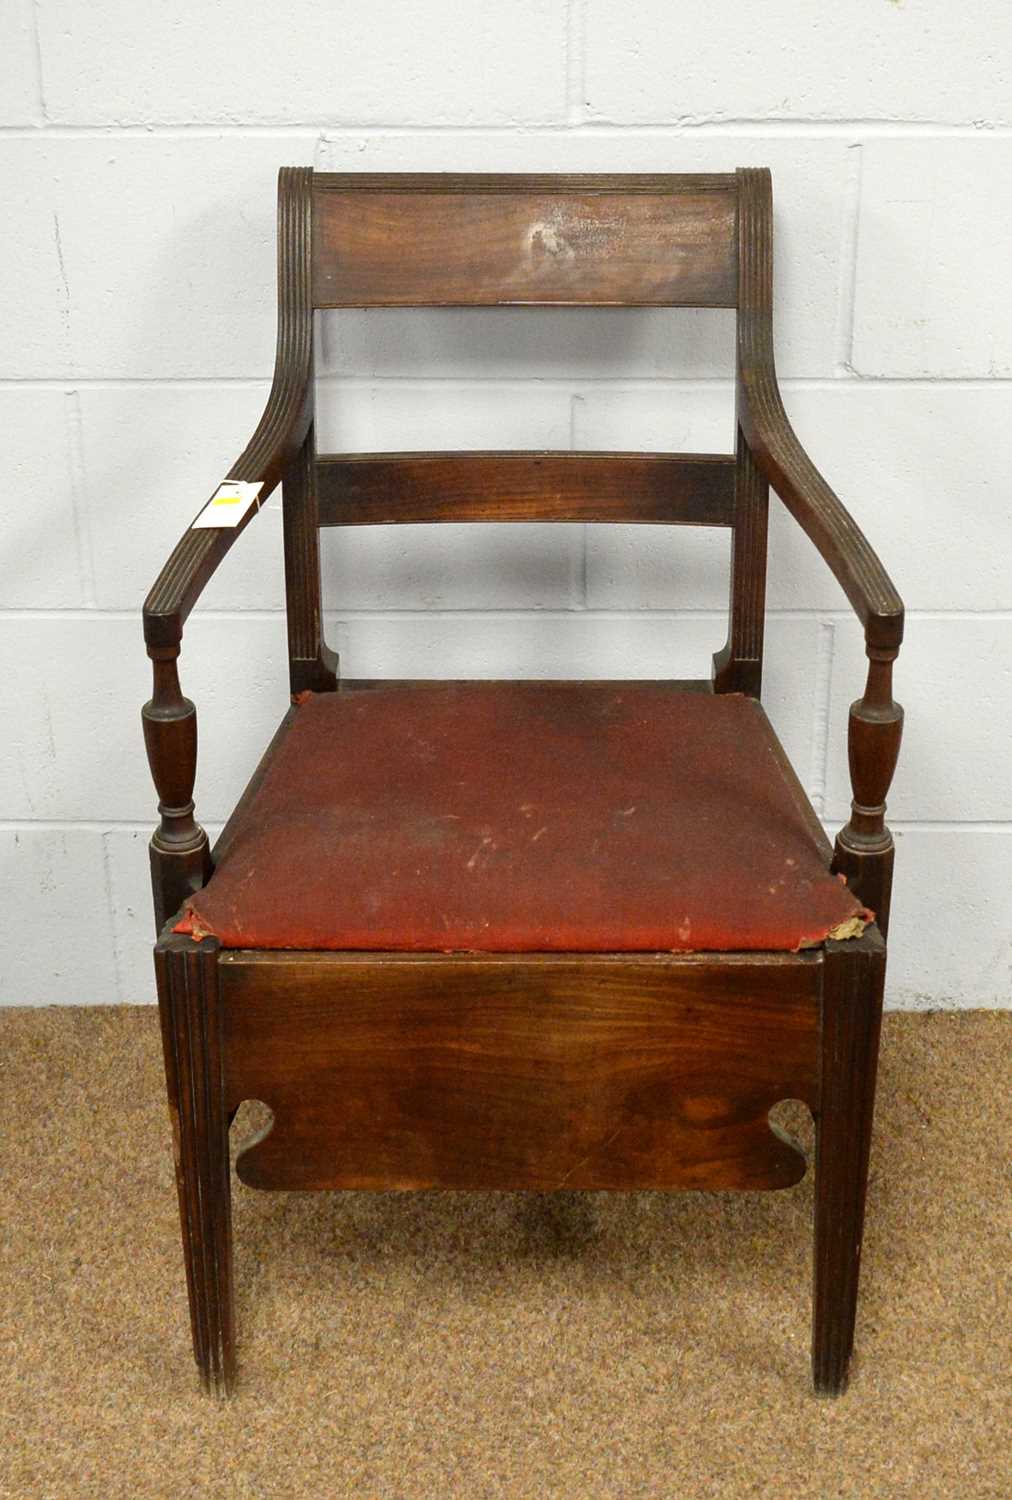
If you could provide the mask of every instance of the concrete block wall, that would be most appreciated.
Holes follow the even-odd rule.
[[[851,0],[835,9],[782,0],[758,13],[736,0],[516,0],[513,5],[295,0],[284,7],[113,0],[6,0],[0,11],[0,422],[7,461],[0,519],[0,667],[6,723],[0,746],[0,1003],[101,1003],[152,999],[146,847],[154,810],[137,717],[150,685],[139,627],[139,604],[170,546],[245,442],[263,402],[274,353],[274,175],[283,162],[344,170],[719,170],[764,163],[773,168],[777,217],[777,347],[787,404],[801,436],[887,560],[911,613],[896,683],[909,723],[890,808],[899,846],[889,997],[891,1006],[1008,1006],[1012,989],[1012,792],[1008,748],[1012,716],[1012,512],[1006,434],[1012,412],[1012,306],[1007,273],[1012,201],[1012,12],[999,0]],[[727,538],[688,531],[518,526],[327,533],[324,566],[329,633],[352,675],[703,675],[726,630]],[[714,312],[419,312],[330,314],[320,328],[322,441],[331,448],[526,446],[726,448],[731,440],[732,317]],[[213,833],[227,814],[286,703],[280,515],[276,499],[229,557],[187,630],[181,670],[202,722],[197,812]],[[860,634],[838,589],[796,526],[777,508],[772,526],[767,704],[829,829],[847,816],[846,709],[863,684]]]

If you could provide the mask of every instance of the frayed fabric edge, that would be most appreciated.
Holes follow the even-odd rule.
[[[213,937],[217,935],[210,929],[202,926],[191,910],[187,910],[182,918],[172,929],[173,933],[187,936],[198,943],[206,937]]]
[[[845,941],[862,937],[869,925],[875,921],[875,913],[866,908],[830,928],[822,935],[803,938],[793,952],[806,951],[820,947],[827,941]]]

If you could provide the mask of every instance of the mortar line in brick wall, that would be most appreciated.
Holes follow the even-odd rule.
[[[609,388],[619,391],[629,388],[657,387],[675,390],[711,389],[717,387],[733,388],[733,374],[641,375],[614,373],[539,376],[535,374],[513,376],[470,374],[401,374],[349,375],[333,371],[322,371],[318,377],[318,388],[330,390],[348,389],[368,391],[378,386],[396,385],[408,389],[424,390],[428,387],[500,387],[514,389],[555,387],[566,391]],[[956,388],[983,389],[1012,383],[1012,376],[946,376],[864,375],[852,370],[844,380],[833,374],[802,376],[781,375],[778,382],[783,390],[837,390],[848,385],[873,388],[903,386],[917,389]],[[216,384],[229,382],[148,379],[132,381],[128,378],[120,382],[109,381],[97,383],[190,384]]]
[[[949,820],[927,819],[923,820],[895,819],[887,814],[888,825],[893,834],[924,833],[945,834],[958,833],[994,835],[1012,835],[1012,820]],[[822,817],[823,824],[834,836],[844,824],[846,818],[832,818]]]
[[[155,818],[146,821],[119,819],[102,820],[85,818],[77,819],[56,819],[35,818],[31,819],[0,819],[0,830],[6,832],[59,831],[63,830],[90,831],[101,833],[120,831],[150,833],[155,825]]]
[[[64,390],[64,410],[67,436],[71,507],[75,544],[81,587],[86,605],[91,608],[96,607],[94,558],[87,500],[82,416],[79,393],[76,388]]]
[[[732,387],[732,375],[672,377],[655,376],[560,376],[438,375],[351,375],[323,372],[318,376],[317,389],[335,392],[350,390],[370,391],[379,386],[396,386],[404,389],[424,391],[429,388],[539,389],[554,388],[567,392],[581,386],[625,388],[655,385],[687,390],[699,387]],[[145,377],[141,376],[73,378],[74,386],[111,390],[136,388],[194,390],[225,388],[252,389],[269,387],[269,376],[223,376],[217,377]],[[66,390],[69,377],[0,378],[0,390]],[[839,384],[826,377],[819,377],[823,384]],[[783,385],[792,383],[785,378]]]
[[[328,126],[320,123],[277,124],[273,125],[202,122],[107,124],[74,124],[55,122],[48,119],[42,125],[22,124],[0,125],[0,137],[32,139],[94,139],[98,140],[151,139],[174,139],[189,136],[200,138],[245,137],[252,139],[275,138],[281,140],[304,140],[311,148],[317,138],[329,138]],[[354,129],[347,132],[352,136],[362,135],[362,130]]]
[[[78,819],[54,819],[50,818],[16,819],[0,818],[0,831],[17,833],[28,832],[52,832],[67,831],[107,833],[123,832],[150,835],[156,826],[157,819],[153,816],[147,820],[82,818]],[[216,835],[224,825],[220,822],[202,819],[202,825],[210,835]]]
[[[578,558],[579,573],[577,583],[577,600],[574,608],[582,612],[587,612],[589,608],[589,585],[588,526],[585,522],[580,528],[580,542]]]
[[[574,581],[574,608],[585,612],[588,607],[589,590],[588,575],[589,566],[588,551],[588,525],[583,523],[579,530],[579,547],[577,559],[577,572]],[[580,393],[572,393],[569,403],[569,439],[568,446],[571,451],[576,449],[577,413],[585,401]]]
[[[952,137],[975,139],[1006,138],[1012,134],[1012,122],[973,123],[938,120],[907,121],[870,117],[830,120],[808,117],[778,118],[744,116],[718,119],[688,118],[682,121],[625,123],[604,118],[586,119],[575,125],[567,121],[476,125],[405,123],[340,124],[319,120],[251,124],[222,121],[73,124],[46,120],[45,124],[0,125],[0,135],[16,138],[170,139],[187,136],[307,139],[311,145],[318,135],[325,143],[380,138],[401,140],[427,136],[473,138],[497,137],[558,138],[568,136],[644,136],[662,138],[737,137],[744,134],[814,138],[852,138],[857,132],[863,137],[887,138]]]
[[[30,20],[35,67],[36,94],[40,128],[48,124],[48,112],[46,102],[39,19],[40,11],[40,0],[31,0],[30,13]]]
[[[567,125],[571,128],[577,128],[584,123],[586,111],[586,50],[585,45],[587,0],[566,0],[565,81],[565,102]]]
[[[104,819],[0,819],[0,832],[22,834],[53,832],[93,832],[102,835],[118,833],[138,834],[147,837],[154,827],[154,820]],[[889,827],[896,833],[954,833],[1012,835],[1012,820],[982,820],[894,819],[889,817]],[[224,824],[220,821],[201,818],[201,822],[212,839],[218,836]],[[821,820],[827,828],[836,831],[842,826],[844,819],[821,816]]]
[[[848,147],[848,168],[843,197],[843,222],[841,228],[837,329],[836,374],[842,378],[855,378],[852,356],[853,347],[858,251],[858,240],[860,229],[863,153],[862,143],[855,143]]]
[[[507,620],[522,616],[543,620],[547,618],[572,619],[572,612],[557,607],[542,609],[526,607],[514,610],[446,609],[411,609],[399,610],[382,607],[369,610],[325,610],[326,617],[350,621],[375,619],[387,616],[421,621],[444,615],[462,618]],[[586,612],[595,618],[627,621],[644,618],[672,621],[688,618],[727,621],[727,607],[687,607],[660,609],[646,607],[617,609],[593,608]],[[1012,622],[1012,608],[986,610],[906,609],[907,621],[973,622],[985,620],[1006,623]],[[766,612],[767,620],[820,619],[851,624],[856,632],[861,630],[852,611],[845,607],[835,610],[812,608],[785,608],[769,607]],[[217,611],[222,618],[243,612]],[[271,618],[284,610],[262,612]],[[210,611],[202,612],[200,618],[214,618]]]
[[[0,377],[0,393],[6,388],[13,391],[34,389],[66,391],[71,380],[75,390],[81,387],[94,388],[124,389],[136,387],[198,389],[216,388],[220,386],[254,388],[270,388],[270,374],[258,376],[183,377],[109,376],[80,376]]]
[[[835,626],[831,619],[821,618],[819,622],[816,655],[815,681],[813,689],[814,703],[810,754],[811,766],[810,798],[819,816],[824,813],[829,755],[833,665],[835,641]]]
[[[109,829],[104,829],[101,834],[101,859],[103,875],[103,882],[112,938],[113,972],[117,997],[121,1002],[124,997],[124,983],[126,971],[125,954],[125,935],[122,930],[122,909],[114,894],[109,843]]]
[[[319,390],[368,390],[381,386],[396,386],[406,389],[447,388],[560,389],[626,390],[647,387],[689,391],[732,386],[732,376],[600,375],[547,376],[447,375],[346,375],[325,371],[318,376]],[[188,376],[0,377],[0,392],[27,390],[66,390],[71,378],[75,389],[166,389],[269,388],[270,378],[267,374],[242,376],[228,375],[204,377]],[[853,388],[903,387],[915,390],[983,390],[1012,384],[1012,375],[983,377],[955,376],[923,377],[868,375],[849,370],[845,379],[829,375],[780,377],[783,391]]]
[[[936,833],[961,832],[987,834],[1005,834],[1012,833],[1012,821],[1006,820],[897,820],[889,817],[889,825],[892,831],[898,834],[919,832]]]
[[[914,377],[902,375],[867,375],[851,369],[844,380],[822,376],[802,377],[785,376],[779,381],[783,389],[813,389],[838,390],[843,386],[868,388],[885,387],[907,387],[920,390],[932,390],[940,387],[947,388],[985,389],[1010,383],[1012,376],[992,376],[984,377],[962,376],[928,376]]]
[[[932,137],[940,135],[979,138],[1003,137],[1012,134],[1012,124],[1004,122],[949,122],[941,120],[907,121],[870,117],[830,120],[808,117],[728,117],[720,119],[687,116],[684,120],[673,122],[644,121],[627,124],[603,117],[588,119],[573,133],[603,135],[610,132],[619,135],[701,137],[738,136],[744,132],[759,135],[768,134],[783,137],[837,138],[852,137],[858,131],[862,136],[889,137]]]
[[[325,619],[331,624],[370,622],[385,619],[416,623],[451,618],[456,621],[574,620],[574,609],[557,606],[542,608],[523,606],[515,609],[441,608],[403,608],[379,606],[371,609],[324,609]],[[99,620],[131,623],[139,628],[140,602],[136,608],[0,608],[0,623],[39,621],[78,623]],[[623,609],[594,607],[579,613],[600,620],[628,621],[649,619],[665,623],[688,619],[726,621],[727,608],[685,606],[676,608],[629,607]],[[208,623],[247,622],[284,622],[284,605],[273,607],[244,607],[205,609],[198,605],[189,619]],[[1012,609],[944,610],[907,609],[907,621],[960,623],[964,622],[1012,623]],[[832,611],[821,608],[768,608],[766,621],[817,620],[844,622],[860,631],[852,611],[845,608]],[[579,524],[546,522],[541,524]]]
[[[495,375],[346,375],[325,371],[318,378],[318,388],[364,390],[393,385],[408,389],[424,390],[430,387],[537,389],[556,388],[566,391],[582,388],[619,391],[652,387],[687,391],[725,387],[730,391],[733,387],[733,375],[627,375],[617,374],[558,376],[527,375],[511,377]],[[1012,384],[1012,376],[950,377],[867,376],[851,369],[844,378],[833,375],[805,376],[780,376],[779,383],[783,390],[839,390],[843,387],[907,387],[932,390],[937,388],[982,389]],[[185,384],[185,381],[145,381],[146,384]]]
[[[316,133],[313,145],[311,165],[315,171],[325,171],[327,167],[325,156],[325,132],[321,129]],[[319,321],[314,332],[315,337],[319,337]],[[320,349],[317,345],[317,354]]]
[[[724,388],[730,393],[733,388],[733,374],[706,376],[645,376],[606,374],[597,376],[535,375],[503,376],[493,373],[486,375],[418,375],[404,374],[382,375],[348,375],[326,372],[319,377],[319,388],[334,391],[350,389],[368,391],[380,386],[396,386],[402,389],[424,391],[428,388],[459,388],[463,390],[478,388],[518,390],[531,389],[570,392],[585,389],[612,389],[619,391],[629,388],[658,387],[686,390]]]

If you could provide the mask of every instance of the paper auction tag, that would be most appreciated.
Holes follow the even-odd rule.
[[[203,510],[192,524],[191,529],[224,528],[233,528],[237,526],[257,500],[262,486],[261,482],[227,481],[220,485]]]

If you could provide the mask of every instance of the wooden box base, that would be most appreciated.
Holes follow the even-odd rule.
[[[805,1158],[768,1123],[769,1108],[788,1096],[817,1104],[821,955],[470,956],[386,955],[380,968],[372,955],[232,952],[220,954],[225,1107],[256,1097],[273,1109],[274,1125],[238,1157],[238,1176],[249,1185],[275,1189],[359,1188],[782,1188],[804,1174]]]

